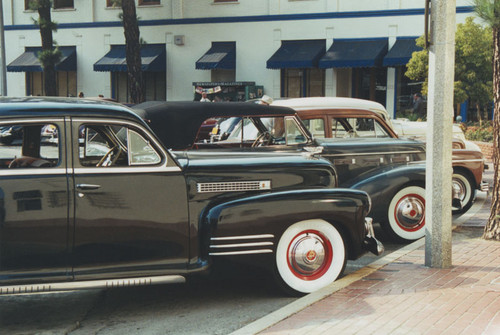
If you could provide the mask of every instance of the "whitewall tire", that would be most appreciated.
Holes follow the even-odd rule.
[[[391,200],[388,210],[387,217],[387,222],[385,226],[390,229],[389,233],[395,237],[403,240],[412,241],[419,239],[425,235],[425,188],[418,186],[407,186],[396,193]]]
[[[304,294],[312,292],[326,286],[335,281],[344,269],[346,261],[346,254],[345,245],[342,237],[336,228],[328,222],[318,219],[301,221],[296,223],[286,229],[279,241],[276,252],[276,265],[279,278],[287,290],[296,293]]]

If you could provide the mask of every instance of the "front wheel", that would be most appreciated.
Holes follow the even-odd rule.
[[[392,198],[389,204],[386,221],[382,223],[382,228],[393,238],[402,241],[413,241],[425,236],[425,189],[420,186],[407,186],[398,191]]]
[[[323,220],[317,219],[298,222],[287,228],[281,237],[276,250],[276,265],[279,284],[289,293],[296,294],[304,294],[312,292],[324,287],[335,281],[343,271],[346,263],[346,254],[345,245],[342,237],[338,231],[334,226]]]

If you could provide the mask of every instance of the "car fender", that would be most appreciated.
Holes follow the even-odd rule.
[[[379,222],[385,215],[390,201],[394,194],[406,185],[421,185],[425,186],[425,164],[414,164],[410,165],[401,165],[377,171],[373,171],[368,175],[361,176],[349,184],[349,188],[366,191],[372,199],[372,210],[368,215],[372,217],[375,222]]]
[[[297,222],[312,219],[322,219],[336,226],[345,239],[349,259],[356,259],[363,253],[362,243],[366,234],[364,220],[370,206],[370,201],[368,196],[364,191],[348,189],[309,189],[261,194],[218,204],[206,210],[202,217],[203,222],[201,236],[203,242],[201,250],[211,256],[218,255],[221,249],[230,252],[274,253],[275,249],[282,234],[288,227]],[[229,244],[236,247],[227,248],[222,244]],[[257,243],[263,246],[252,246]]]

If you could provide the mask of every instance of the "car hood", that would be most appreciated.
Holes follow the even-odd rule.
[[[331,188],[337,185],[336,171],[330,162],[324,158],[312,157],[299,153],[234,152],[222,150],[210,151],[191,150],[187,151],[172,151],[185,174],[192,197],[203,185],[209,184],[213,187],[220,187],[221,193],[232,191],[236,193],[238,186],[244,191],[277,191],[310,188]],[[261,182],[265,187],[260,189],[248,190],[244,187],[256,182]]]

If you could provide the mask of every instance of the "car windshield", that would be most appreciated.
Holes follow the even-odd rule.
[[[254,146],[289,145],[307,143],[308,138],[303,129],[293,116],[267,116],[257,117],[253,116],[251,117],[235,117],[220,119],[214,127],[209,141],[203,141],[199,140],[196,144],[197,147],[203,147],[203,144],[216,144],[220,146],[233,144],[237,143],[241,146]]]

